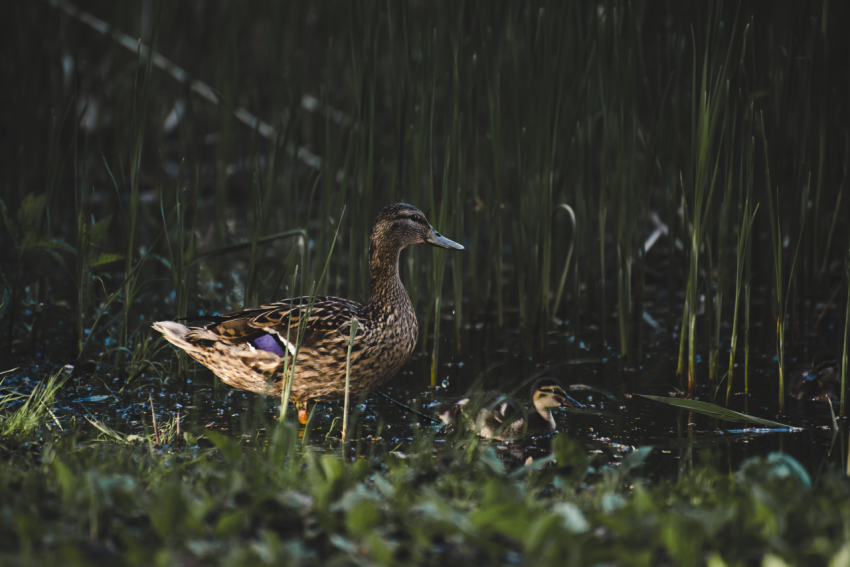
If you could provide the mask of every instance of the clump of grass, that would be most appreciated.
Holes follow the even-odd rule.
[[[690,218],[689,261],[686,308],[687,312],[688,354],[688,392],[692,397],[696,380],[696,323],[698,291],[700,287],[699,276],[700,251],[704,244],[708,226],[708,217],[713,196],[721,153],[717,152],[713,165],[711,159],[716,147],[724,137],[725,123],[720,121],[728,95],[727,72],[732,53],[732,46],[728,45],[724,64],[717,64],[719,40],[715,37],[720,31],[720,10],[718,6],[708,20],[700,82],[697,84],[697,50],[696,39],[692,32],[693,49],[692,112],[691,146],[693,175],[687,187],[683,184],[685,199],[685,208]],[[735,25],[731,37],[735,37]],[[719,135],[717,129],[720,124],[721,128]]]
[[[749,285],[747,281],[747,260],[752,256],[752,243],[750,238],[755,217],[758,210],[758,204],[753,208],[751,200],[752,186],[752,165],[754,142],[751,137],[748,154],[749,172],[747,176],[746,191],[742,187],[739,195],[747,194],[742,207],[739,199],[739,213],[740,221],[737,243],[735,290],[735,303],[734,303],[729,365],[727,379],[726,405],[728,406],[731,395],[737,346],[739,307],[742,291],[746,294],[745,319],[747,337],[749,328]],[[743,167],[740,168],[739,187],[743,176]],[[745,379],[745,393],[748,393],[748,384]]]
[[[778,384],[779,406],[780,413],[784,411],[785,393],[784,381],[786,369],[785,360],[785,335],[787,328],[788,299],[795,272],[797,258],[804,231],[805,216],[803,214],[799,233],[786,283],[783,268],[783,233],[779,217],[778,204],[779,197],[778,190],[774,190],[770,180],[770,171],[768,147],[764,132],[764,122],[762,117],[762,141],[764,146],[767,190],[768,196],[768,207],[771,224],[771,234],[774,265],[775,289],[775,311],[777,315],[776,330],[776,349],[778,360]],[[805,186],[801,203],[807,207],[811,175]]]
[[[13,217],[9,212],[5,203],[0,198],[0,212],[12,242],[11,248],[15,254],[14,268],[7,300],[3,302],[8,304],[6,311],[8,315],[7,332],[6,336],[8,346],[13,344],[15,326],[21,291],[31,283],[29,270],[33,270],[37,274],[36,279],[43,276],[40,272],[47,269],[45,255],[51,255],[64,268],[64,263],[57,251],[75,252],[74,248],[70,246],[60,238],[51,237],[46,230],[46,211],[48,203],[47,195],[37,195],[28,192]]]
[[[62,426],[59,420],[53,411],[54,400],[57,393],[71,375],[65,368],[61,368],[55,372],[47,376],[45,380],[37,384],[30,393],[26,394],[6,389],[7,393],[0,398],[0,434],[4,438],[24,438],[32,431],[45,427],[49,429],[54,425],[61,430]],[[12,404],[23,403],[19,406],[12,410]],[[18,369],[14,369],[1,374],[7,374]],[[0,388],[5,380],[5,376],[0,382]]]
[[[176,219],[176,255],[173,249],[167,229],[168,225],[163,203],[164,188],[160,177],[159,189],[160,197],[160,210],[164,227],[166,227],[166,240],[169,264],[175,293],[175,315],[178,320],[187,317],[191,281],[190,274],[191,260],[194,250],[194,237],[197,215],[198,187],[198,175],[196,171],[192,200],[194,204],[192,218],[187,237],[187,223],[186,216],[187,204],[186,189],[183,182],[183,162],[181,162],[177,177],[174,194],[174,215]],[[181,350],[177,353],[178,359],[178,379],[181,383],[185,378],[187,370],[187,354]]]
[[[130,312],[141,283],[133,262],[136,255],[136,242],[138,218],[140,206],[139,186],[141,173],[141,161],[145,140],[146,118],[153,61],[156,48],[163,3],[158,1],[155,6],[155,13],[149,45],[151,54],[147,59],[140,85],[134,84],[132,112],[129,169],[130,170],[129,215],[125,229],[126,245],[124,282],[121,324],[119,328],[119,345],[129,346],[130,332]],[[141,42],[140,40],[136,58],[136,68],[141,70]],[[116,193],[119,189],[115,184]]]

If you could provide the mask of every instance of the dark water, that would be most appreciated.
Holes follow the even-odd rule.
[[[494,324],[475,323],[464,325],[458,350],[453,321],[445,313],[441,331],[440,363],[434,386],[431,382],[431,353],[418,352],[381,393],[432,417],[431,405],[443,399],[467,393],[474,384],[479,389],[512,393],[520,400],[528,401],[528,385],[537,375],[558,378],[587,409],[557,411],[558,430],[567,432],[597,456],[597,464],[615,463],[637,447],[651,445],[655,448],[643,471],[651,478],[672,477],[696,463],[710,461],[721,470],[736,470],[745,459],[778,451],[794,456],[814,475],[828,463],[840,467],[847,459],[847,433],[843,428],[833,435],[829,404],[786,399],[785,415],[779,415],[776,366],[772,358],[751,358],[750,396],[734,395],[729,408],[800,428],[786,431],[755,429],[748,424],[725,422],[644,399],[635,394],[670,395],[675,392],[678,339],[662,331],[645,333],[643,365],[628,372],[615,347],[617,337],[609,337],[609,346],[603,346],[601,330],[593,326],[583,328],[577,340],[569,323],[551,328],[546,347],[527,357],[518,351],[519,333],[510,322],[501,330]],[[144,375],[129,383],[106,367],[77,369],[58,395],[55,413],[63,427],[95,431],[89,420],[100,422],[125,435],[151,433],[151,399],[161,428],[172,424],[179,413],[182,432],[211,428],[260,441],[279,416],[281,401],[215,384],[211,372],[193,363],[190,382],[180,391]],[[388,450],[404,452],[417,427],[438,433],[437,444],[452,442],[440,425],[409,411],[374,392],[353,404],[359,438]],[[316,450],[330,450],[339,444],[339,421],[330,435],[332,423],[343,414],[342,402],[317,404],[306,434],[308,444]],[[509,444],[493,443],[507,460],[521,461],[547,453],[551,435]],[[51,365],[23,361],[21,369],[8,375],[4,386],[27,392]],[[697,399],[712,402],[715,388],[708,384],[708,372],[704,361],[698,368],[700,383]],[[802,371],[809,363],[788,355],[788,367]],[[735,390],[742,390],[743,370],[739,365],[735,379]],[[172,436],[172,449],[187,445],[184,438]],[[717,403],[724,403],[725,382],[717,395]],[[615,318],[607,335],[617,331]],[[725,367],[729,352],[720,358]]]

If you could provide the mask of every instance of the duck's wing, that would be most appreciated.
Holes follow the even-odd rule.
[[[361,316],[362,305],[340,298],[320,296],[311,304],[311,297],[294,298],[256,307],[228,313],[189,318],[184,323],[190,329],[185,338],[190,341],[215,341],[233,344],[250,344],[255,348],[283,356],[288,352],[293,355],[301,332],[301,348],[317,350],[342,340],[347,345],[352,317],[358,320],[358,336],[365,334],[369,331]]]

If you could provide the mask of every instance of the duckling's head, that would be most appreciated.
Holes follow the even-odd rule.
[[[812,362],[812,368],[806,377],[806,381],[817,381],[823,383],[827,383],[838,382],[840,375],[839,364],[837,360],[831,353],[826,352],[822,352],[815,355]]]
[[[427,244],[448,249],[463,250],[464,247],[442,236],[430,225],[422,211],[415,207],[404,203],[396,203],[383,208],[379,213],[372,231],[370,239],[370,257],[380,250],[398,252],[405,247],[415,244]]]
[[[544,410],[544,411],[559,407],[570,407],[583,408],[581,404],[569,396],[559,382],[550,378],[538,379],[532,386],[531,391],[531,397],[535,406],[538,411]]]

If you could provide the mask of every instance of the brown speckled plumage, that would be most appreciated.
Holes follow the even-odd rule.
[[[841,366],[836,357],[827,352],[822,352],[815,355],[810,368],[804,371],[799,371],[791,375],[788,387],[788,394],[795,399],[828,402],[840,399],[840,389],[839,385],[841,373]]]
[[[335,297],[317,297],[308,315],[309,297],[290,299],[230,313],[187,320],[184,324],[169,321],[155,323],[154,327],[170,341],[216,373],[224,382],[235,387],[273,396],[282,396],[284,356],[291,362],[301,317],[307,316],[305,332],[298,353],[290,396],[300,410],[309,400],[322,401],[344,398],[346,358],[352,317],[358,321],[358,329],[351,355],[350,395],[354,397],[383,384],[393,377],[410,356],[417,341],[418,327],[413,307],[399,277],[398,264],[400,251],[410,245],[420,243],[458,249],[463,248],[438,234],[428,223],[421,211],[409,205],[395,204],[384,208],[379,214],[371,234],[369,255],[370,299],[366,305]],[[276,342],[270,348],[257,346],[270,344],[270,339]]]
[[[550,378],[543,378],[536,381],[531,388],[531,397],[535,408],[534,412],[528,412],[511,397],[501,393],[478,393],[468,396],[447,399],[433,407],[444,424],[451,425],[465,422],[470,430],[485,438],[506,441],[516,440],[528,437],[548,434],[556,430],[556,424],[551,410],[558,407],[583,407],[580,403],[570,397],[558,382]]]

